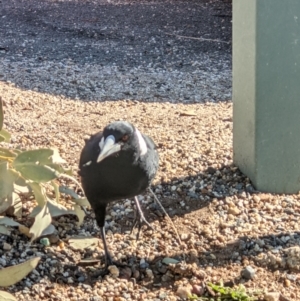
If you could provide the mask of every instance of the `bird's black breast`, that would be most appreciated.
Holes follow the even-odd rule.
[[[109,157],[98,163],[96,161],[100,151],[99,143],[102,137],[102,133],[98,133],[89,139],[81,152],[79,167],[79,173],[81,177],[84,191],[92,206],[97,203],[114,201],[119,199],[132,197],[142,193],[148,186],[155,175],[158,167],[158,156],[156,151],[152,146],[147,152],[145,156],[137,157],[137,153],[135,149],[129,148]]]

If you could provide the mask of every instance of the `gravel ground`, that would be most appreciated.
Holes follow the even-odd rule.
[[[0,236],[0,267],[7,267],[38,255],[42,257],[38,266],[27,278],[7,289],[19,300],[74,300],[105,301],[140,300],[179,300],[191,291],[200,296],[209,294],[205,283],[223,281],[228,285],[243,283],[250,290],[263,290],[267,301],[299,300],[300,272],[299,195],[277,195],[256,192],[250,182],[232,163],[232,105],[230,101],[231,79],[230,33],[231,29],[230,4],[218,1],[118,1],[15,1],[1,0],[1,7],[0,30],[0,94],[5,102],[5,127],[12,133],[11,146],[31,148],[56,146],[75,174],[84,137],[101,129],[112,120],[127,119],[155,140],[160,154],[160,168],[152,187],[176,226],[181,242],[170,223],[148,192],[140,198],[145,215],[156,231],[143,227],[140,240],[136,241],[128,232],[133,221],[133,200],[123,200],[109,207],[106,223],[107,239],[114,256],[129,267],[113,271],[101,281],[93,279],[91,274],[103,264],[102,241],[82,250],[72,244],[69,239],[77,235],[99,237],[99,231],[91,210],[80,228],[76,226],[76,217],[65,216],[52,220],[58,232],[49,238],[52,246],[46,247],[38,241],[30,247],[25,246],[29,240],[16,229],[10,237]],[[26,218],[33,204],[24,201],[23,219],[18,220],[29,227],[33,221]],[[178,36],[208,38],[215,41],[202,41]],[[83,259],[93,259],[94,263],[87,267]]]
[[[152,187],[176,226],[182,243],[178,239],[172,227],[149,193],[140,198],[146,217],[154,227],[155,231],[143,227],[140,240],[136,241],[128,232],[133,221],[133,200],[125,200],[112,205],[108,212],[106,227],[110,250],[117,259],[130,266],[112,273],[121,272],[116,279],[112,274],[97,282],[91,278],[92,272],[103,264],[103,254],[102,243],[80,251],[67,240],[76,235],[99,237],[99,230],[90,211],[82,227],[77,227],[75,217],[64,216],[53,221],[58,233],[50,238],[51,246],[46,248],[38,241],[28,249],[25,245],[28,239],[15,230],[11,237],[1,237],[0,263],[3,267],[15,264],[37,255],[43,256],[35,271],[24,280],[8,289],[20,300],[117,300],[178,300],[192,289],[201,296],[205,283],[212,281],[216,283],[222,280],[229,285],[242,283],[250,290],[263,290],[271,293],[263,300],[299,300],[300,240],[298,217],[300,213],[299,195],[279,195],[256,192],[249,181],[232,163],[232,104],[227,102],[198,104],[146,103],[127,100],[115,102],[83,102],[37,92],[21,90],[10,84],[0,82],[0,93],[5,101],[6,120],[4,126],[13,133],[12,145],[29,148],[56,146],[76,174],[79,154],[83,144],[83,137],[98,130],[112,120],[125,119],[133,123],[142,131],[152,136],[157,144],[161,159],[159,171]],[[24,202],[24,217],[22,222],[28,226],[33,222],[25,218],[31,206]],[[90,267],[83,266],[82,260],[87,258],[95,259],[96,263]],[[174,266],[163,264],[171,258],[181,262]],[[245,276],[254,278],[246,281]]]
[[[191,102],[229,100],[231,96],[231,4],[220,1],[191,0],[187,1],[107,1],[101,0],[95,1],[1,0],[0,12],[0,80],[13,82],[22,88],[85,100],[116,100],[125,98],[138,100],[151,101]]]

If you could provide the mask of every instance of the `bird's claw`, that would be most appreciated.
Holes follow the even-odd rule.
[[[128,266],[128,264],[125,264],[111,260],[108,260],[108,262],[103,269],[100,269],[94,272],[93,272],[91,276],[94,278],[104,277],[110,273],[109,268],[109,266],[117,266],[119,268],[123,268]]]
[[[135,219],[132,226],[130,233],[131,235],[133,231],[136,226],[138,227],[138,231],[136,236],[136,240],[140,239],[139,238],[141,228],[143,223],[147,225],[151,230],[155,230],[154,229],[151,225],[145,218],[144,216],[140,216],[139,218],[135,218]]]

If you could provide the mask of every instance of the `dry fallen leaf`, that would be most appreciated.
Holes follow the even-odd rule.
[[[183,111],[179,112],[180,116],[197,116],[197,113],[194,111],[190,110],[188,111]]]
[[[17,301],[17,300],[14,296],[9,293],[4,291],[0,291],[0,300],[3,301]]]
[[[29,238],[31,238],[30,229],[27,227],[23,225],[19,225],[19,229],[20,233],[21,233],[28,237]]]
[[[0,225],[0,233],[4,235],[8,235],[9,236],[11,232],[10,231],[6,226],[2,225]]]
[[[13,285],[18,282],[22,280],[24,278],[36,267],[39,262],[41,258],[39,257],[34,257],[20,264],[4,268],[0,270],[0,287],[7,287]]]
[[[77,225],[80,226],[81,226],[84,220],[85,214],[85,213],[81,208],[81,207],[76,205],[75,204],[74,209],[78,218],[78,222]]]
[[[92,250],[94,250],[98,245],[100,241],[98,238],[92,237],[80,236],[76,236],[71,238],[68,240],[69,245],[74,249],[79,250],[83,250],[87,248],[89,248]]]

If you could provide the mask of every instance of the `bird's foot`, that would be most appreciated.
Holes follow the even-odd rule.
[[[128,266],[128,264],[121,263],[116,261],[112,261],[112,260],[108,262],[103,269],[100,269],[93,272],[91,276],[94,278],[104,277],[104,276],[109,274],[110,272],[109,266],[116,266],[118,268],[123,268]]]
[[[136,226],[137,226],[138,230],[137,234],[136,235],[136,240],[139,240],[139,237],[141,229],[143,224],[146,224],[150,229],[154,230],[154,229],[150,224],[145,218],[143,214],[142,216],[136,217],[134,221],[130,232],[131,235],[133,231]]]

